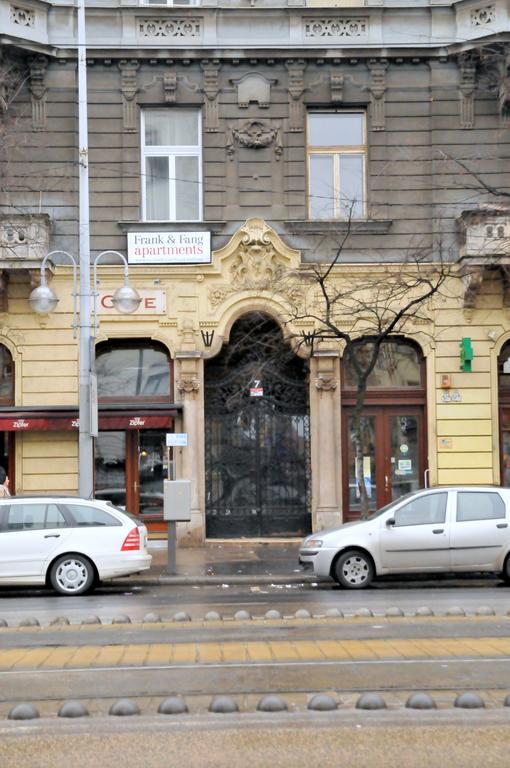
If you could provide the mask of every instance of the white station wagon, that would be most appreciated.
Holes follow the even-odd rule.
[[[342,587],[360,589],[368,586],[376,576],[391,574],[408,574],[450,572],[491,572],[500,574],[504,580],[510,581],[510,489],[506,488],[468,486],[435,488],[411,493],[378,510],[365,520],[347,523],[336,529],[320,531],[305,538],[300,547],[299,559],[304,569],[311,569],[319,580],[335,579]]]
[[[0,499],[0,585],[50,585],[62,595],[79,595],[89,591],[97,582],[135,573],[149,568],[152,559],[147,550],[147,531],[143,523],[107,502],[96,500],[86,500],[75,497],[10,497]]]

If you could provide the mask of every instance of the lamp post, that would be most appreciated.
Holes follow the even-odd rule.
[[[80,261],[80,292],[77,291],[77,281],[78,263],[75,257],[66,251],[57,250],[47,254],[42,261],[40,271],[40,285],[30,293],[29,302],[34,312],[45,315],[54,311],[58,305],[59,299],[51,287],[47,284],[45,271],[48,260],[57,254],[67,257],[73,264],[73,335],[75,339],[79,330],[79,494],[86,499],[93,496],[93,437],[97,435],[97,400],[95,384],[95,335],[98,327],[97,310],[97,264],[105,255],[115,255],[122,260],[124,268],[124,285],[116,289],[112,298],[112,303],[115,309],[124,314],[134,313],[142,300],[137,291],[128,284],[128,263],[126,257],[117,251],[107,250],[98,254],[93,261],[93,281],[92,292],[90,285],[90,262],[84,267]],[[78,319],[78,299],[79,301],[79,322]]]

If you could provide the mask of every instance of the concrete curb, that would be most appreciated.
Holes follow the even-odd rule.
[[[233,585],[269,585],[318,584],[317,578],[308,574],[298,575],[294,574],[290,575],[223,575],[200,576],[192,575],[178,575],[162,574],[157,576],[145,576],[116,579],[111,584],[137,584],[149,586],[167,585],[220,586],[224,584]]]

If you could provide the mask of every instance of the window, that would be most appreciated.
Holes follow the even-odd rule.
[[[457,513],[456,518],[457,522],[473,521],[478,520],[503,519],[506,517],[505,503],[499,494],[495,493],[477,492],[459,492],[457,495]]]
[[[123,525],[118,519],[97,507],[68,504],[66,507],[73,519],[72,527],[118,526]]]
[[[413,345],[404,341],[393,341],[382,342],[374,368],[368,378],[367,385],[368,389],[401,388],[423,388],[422,356],[420,351]],[[371,342],[363,342],[358,344],[353,348],[353,352],[357,359],[362,371],[366,369],[370,362],[373,350]],[[356,388],[358,380],[356,371],[348,354],[344,354],[343,361],[343,384],[345,388]]]
[[[39,504],[35,503],[27,504],[18,504],[10,506],[7,518],[7,531],[14,531],[39,530],[51,528],[59,528],[66,527],[67,524],[61,512],[55,504]]]
[[[400,508],[394,515],[396,527],[403,526],[433,524],[445,523],[447,497],[447,493],[436,493],[419,497]]]
[[[308,174],[309,214],[311,219],[358,219],[366,216],[366,121],[364,112],[344,111],[340,112],[313,112],[308,114]]]
[[[6,347],[0,344],[0,405],[14,405],[14,366],[11,354]]]
[[[144,186],[143,204],[145,220],[196,221],[201,219],[202,180],[201,159],[201,124],[199,111],[194,109],[156,109],[144,111],[142,123],[142,144],[143,148]]]
[[[98,382],[98,396],[104,402],[114,402],[130,400],[134,398],[148,402],[168,402],[171,397],[171,377],[170,358],[167,350],[156,342],[140,340],[127,340],[123,341],[108,342],[98,345],[96,356],[96,367]]]

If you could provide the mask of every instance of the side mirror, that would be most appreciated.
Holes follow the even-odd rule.
[[[395,525],[395,520],[394,518],[390,518],[386,520],[386,526],[390,527]]]

